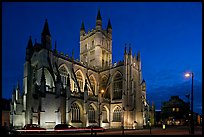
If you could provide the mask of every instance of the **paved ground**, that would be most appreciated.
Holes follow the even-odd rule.
[[[150,133],[150,129],[141,129],[133,130],[135,129],[124,130],[124,135],[189,135],[189,128],[187,127],[167,127],[166,129],[162,129],[161,127],[159,128],[152,128]],[[91,134],[90,132],[86,133],[74,133],[68,132],[58,133],[52,132],[49,132],[45,133],[39,133],[34,135],[96,135],[93,133]],[[123,131],[119,129],[115,130],[107,130],[104,132],[100,132],[96,133],[97,136],[98,135],[123,135]],[[202,127],[195,127],[195,134],[193,135],[202,135]],[[31,135],[28,133],[24,134],[27,135]],[[22,135],[24,135],[23,133]]]

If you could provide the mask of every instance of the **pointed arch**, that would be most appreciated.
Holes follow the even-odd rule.
[[[123,85],[123,76],[121,72],[120,71],[116,71],[114,75],[113,76],[113,99],[122,99],[122,95]]]
[[[61,79],[62,84],[63,82],[63,87],[65,88],[67,83],[68,77],[69,72],[67,66],[65,64],[61,64],[59,68],[58,69],[60,73]]]
[[[79,87],[82,93],[83,90],[84,92],[84,85],[85,81],[84,83],[85,79],[84,76],[81,70],[79,68],[75,73],[77,82],[78,82]],[[78,88],[76,82],[74,84],[74,91],[77,92],[78,92]]]
[[[92,103],[88,106],[88,117],[89,123],[95,123],[96,121],[96,110],[97,110],[96,106]]]
[[[115,106],[113,110],[113,122],[121,122],[121,118],[122,110],[120,106]]]
[[[82,110],[83,110],[82,106],[78,101],[74,101],[71,105],[71,121],[74,122],[81,122]]]

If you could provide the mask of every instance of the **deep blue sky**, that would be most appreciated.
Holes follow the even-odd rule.
[[[189,71],[193,71],[195,76],[194,83],[194,110],[199,113],[202,113],[202,24],[202,3],[198,2],[175,2],[152,2],[154,3],[146,2],[132,2],[101,3],[97,2],[85,3],[64,3],[52,2],[46,3],[42,2],[38,3],[25,2],[11,3],[2,3],[2,98],[11,98],[12,89],[16,86],[17,81],[20,80],[22,90],[23,72],[23,65],[25,61],[25,52],[29,36],[31,35],[34,44],[35,39],[40,43],[41,34],[46,17],[48,20],[49,26],[52,37],[52,45],[57,40],[57,50],[71,56],[72,48],[74,51],[75,59],[79,58],[79,32],[82,20],[84,20],[86,31],[94,28],[98,9],[100,8],[103,23],[103,27],[107,26],[108,20],[110,17],[113,30],[113,62],[117,62],[123,59],[125,43],[130,43],[134,54],[141,51],[142,68],[143,78],[145,79],[147,87],[147,99],[155,103],[156,109],[160,109],[161,101],[168,101],[172,95],[177,95],[186,101],[185,94],[189,93],[191,89],[191,80],[184,77],[185,72]]]

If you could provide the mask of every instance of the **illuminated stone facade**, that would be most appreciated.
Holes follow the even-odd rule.
[[[82,22],[80,33],[80,61],[75,60],[72,56],[65,55],[57,51],[55,42],[54,50],[52,49],[51,40],[51,34],[50,34],[47,20],[46,20],[41,37],[41,43],[35,42],[34,46],[30,37],[26,51],[26,60],[24,66],[23,91],[21,96],[19,89],[14,90],[12,97],[11,108],[11,120],[10,122],[13,126],[21,128],[26,124],[33,123],[38,124],[42,127],[47,128],[53,128],[56,124],[65,123],[78,127],[83,127],[94,124],[99,125],[105,128],[120,128],[123,124],[125,128],[141,128],[146,124],[147,118],[147,112],[145,108],[146,102],[146,87],[145,82],[142,77],[140,54],[134,55],[133,56],[131,47],[127,50],[125,47],[124,56],[124,60],[117,63],[112,64],[112,28],[110,20],[109,21],[106,29],[102,29],[102,19],[99,10],[98,12],[96,22],[96,28],[88,32],[85,31],[84,23]]]

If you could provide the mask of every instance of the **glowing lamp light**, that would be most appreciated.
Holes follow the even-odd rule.
[[[190,73],[186,73],[185,76],[186,77],[190,77]]]
[[[101,91],[102,95],[104,92],[103,88]]]

